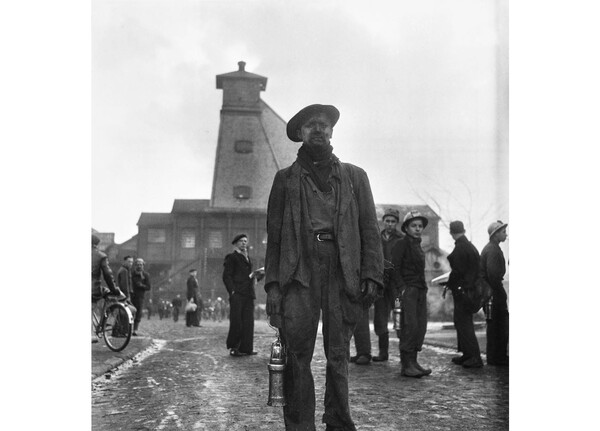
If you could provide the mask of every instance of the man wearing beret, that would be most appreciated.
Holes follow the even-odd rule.
[[[239,234],[233,239],[234,251],[225,257],[223,274],[222,278],[230,297],[230,327],[226,344],[231,356],[240,356],[253,355],[257,353],[253,349],[254,309],[255,292],[254,287],[254,274],[252,268],[252,262],[248,254],[248,238],[246,234]]]
[[[490,224],[488,228],[489,242],[482,250],[480,264],[480,275],[488,282],[492,289],[492,296],[491,319],[487,319],[486,338],[486,344],[487,364],[497,366],[508,366],[509,362],[508,352],[509,332],[509,315],[507,301],[507,294],[503,286],[503,280],[506,270],[506,264],[503,252],[499,244],[507,239],[506,224],[499,220]]]
[[[265,266],[266,273],[267,311],[274,326],[278,327],[287,351],[287,361],[284,377],[284,392],[286,400],[284,415],[286,430],[315,430],[315,393],[311,365],[319,321],[321,314],[325,355],[327,359],[323,422],[327,424],[326,430],[357,430],[350,415],[348,381],[349,344],[355,326],[363,310],[363,304],[370,305],[382,290],[383,256],[374,203],[367,174],[360,167],[341,162],[333,153],[330,141],[334,127],[339,118],[339,112],[334,106],[315,104],[302,109],[287,123],[287,135],[293,142],[302,142],[295,162],[275,175],[268,203],[267,222],[268,239]]]
[[[469,289],[473,289],[479,272],[479,253],[473,244],[466,238],[464,226],[461,221],[452,221],[449,226],[450,234],[455,241],[455,249],[448,255],[451,271],[446,286],[451,290],[454,302],[453,320],[457,335],[458,350],[462,352],[462,356],[452,358],[452,362],[467,368],[481,368],[483,364],[480,354],[480,348],[475,333],[473,322],[473,315],[469,310],[465,301],[464,292]]]

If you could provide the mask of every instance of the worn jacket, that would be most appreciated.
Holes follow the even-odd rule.
[[[236,251],[225,256],[224,267],[222,278],[229,295],[237,294],[253,298],[255,298],[254,279],[249,277],[252,272],[252,262],[250,258],[246,259],[244,255]]]
[[[396,290],[397,294],[401,293],[406,287],[414,287],[426,289],[427,285],[425,279],[425,256],[421,246],[421,239],[406,235],[395,244],[392,250],[392,262],[394,269],[392,276],[392,284]]]
[[[199,285],[198,281],[195,276],[190,275],[187,280],[186,285],[187,288],[186,295],[187,300],[194,299],[194,303],[198,304],[199,300]]]
[[[460,236],[455,242],[455,249],[447,256],[451,267],[451,272],[446,286],[454,292],[459,286],[464,290],[473,288],[479,273],[479,254],[475,246],[464,236]]]
[[[128,297],[129,299],[132,291],[131,280],[131,272],[129,268],[123,265],[117,273],[117,277],[116,282],[122,292]]]
[[[384,262],[384,288],[387,289],[391,288],[391,281],[393,270],[393,265],[391,261],[391,252],[395,244],[401,239],[402,239],[402,235],[397,231],[393,231],[387,240],[384,236],[384,230],[381,233],[381,241],[383,250]]]
[[[107,285],[113,292],[115,289],[115,282],[113,277],[113,273],[109,265],[108,259],[107,255],[96,247],[92,247],[92,252],[91,259],[92,263],[91,267],[91,283],[92,293],[98,292],[103,278]]]
[[[506,299],[506,293],[503,287],[502,281],[506,271],[506,265],[504,256],[499,244],[490,241],[482,250],[480,262],[480,274],[490,285],[493,291],[494,297]]]
[[[134,270],[131,273],[131,280],[132,284],[133,292],[143,292],[151,290],[151,284],[149,272],[143,271],[139,273]]]
[[[360,300],[360,283],[368,278],[382,286],[383,268],[383,254],[374,203],[367,174],[360,168],[351,164],[336,161],[333,166],[333,171],[340,179],[336,207],[337,216],[334,220],[334,235],[339,254],[346,292],[350,299],[356,301]],[[265,288],[268,289],[272,283],[278,283],[285,293],[285,286],[294,281],[308,287],[311,279],[311,265],[315,236],[307,216],[307,209],[303,204],[303,188],[301,182],[302,177],[307,174],[296,160],[290,167],[278,171],[274,179],[268,203],[267,224],[268,238],[265,265]]]

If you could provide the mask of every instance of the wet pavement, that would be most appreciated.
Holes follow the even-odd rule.
[[[224,345],[229,321],[215,322],[203,320],[201,328],[186,328],[184,322],[154,318],[142,320],[139,331],[144,337],[132,338],[131,344],[120,354],[108,351],[102,342],[92,345],[92,430],[284,430],[282,408],[266,406],[268,394],[268,363],[271,343],[275,340],[274,331],[262,320],[255,323],[255,349],[260,353],[255,356],[231,357]],[[362,366],[350,364],[349,373],[351,413],[359,430],[476,430],[493,431],[508,430],[509,387],[508,368],[487,366],[469,370],[451,363],[450,359],[455,355],[455,331],[430,323],[425,347],[419,356],[421,364],[433,369],[432,375],[418,379],[399,376],[398,339],[391,335],[390,350],[394,353],[387,362]],[[317,406],[315,421],[318,431],[326,428],[322,423],[325,367],[322,339],[319,333],[312,365],[316,388]],[[480,329],[477,333],[482,350],[485,346],[484,331]],[[377,353],[377,339],[372,336],[373,354]]]

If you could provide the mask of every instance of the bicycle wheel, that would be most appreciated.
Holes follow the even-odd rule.
[[[124,349],[128,344],[131,338],[133,325],[133,317],[129,309],[121,303],[115,303],[108,306],[103,324],[103,334],[106,345],[113,351],[118,352]]]

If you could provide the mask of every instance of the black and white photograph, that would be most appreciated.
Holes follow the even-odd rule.
[[[92,426],[94,430],[137,429],[284,430],[508,429],[509,399],[508,308],[509,279],[508,120],[508,2],[466,0],[454,2],[317,2],[104,1],[92,3],[92,234],[113,272],[138,270],[148,283],[118,284],[134,318],[128,345],[119,353],[104,341],[119,345],[130,335],[92,333]],[[467,294],[481,276],[490,290],[471,304]],[[184,305],[181,320],[171,313],[178,294]],[[122,364],[107,366],[109,358],[123,358]],[[264,267],[263,277],[251,277],[256,269]],[[273,357],[274,342],[284,357]],[[131,268],[126,259],[144,259]],[[197,306],[187,313],[187,302]]]
[[[571,336],[558,305],[544,306],[546,296],[559,301],[546,277],[572,291],[590,286],[553,272],[553,268],[591,257],[563,256],[566,245],[533,244],[550,223],[556,234],[583,215],[571,205],[584,191],[568,192],[557,177],[549,189],[564,197],[549,213],[541,174],[564,161],[546,159],[543,137],[520,131],[526,105],[515,103],[524,87],[537,102],[544,99],[540,73],[523,82],[521,63],[512,58],[534,46],[543,52],[540,33],[520,43],[512,29],[523,23],[507,0],[344,1],[212,0],[94,0],[80,8],[58,5],[53,12],[71,10],[55,27],[58,49],[39,53],[36,73],[59,78],[45,99],[57,102],[50,130],[41,124],[37,133],[64,134],[64,144],[49,143],[22,155],[41,164],[26,196],[33,206],[22,219],[30,228],[29,246],[43,245],[37,255],[54,262],[36,269],[36,260],[18,249],[30,278],[42,277],[45,288],[21,299],[32,325],[25,328],[42,339],[19,365],[28,369],[48,358],[29,380],[47,391],[61,388],[75,400],[47,395],[46,427],[100,431],[131,430],[377,430],[499,430],[539,428],[553,416],[544,395],[529,405],[555,372],[559,394],[570,370],[587,370],[586,353],[566,347]],[[89,265],[92,271],[90,309],[83,284]],[[92,259],[82,252],[91,233]],[[588,178],[556,169],[556,176]],[[82,98],[71,104],[66,87]],[[19,384],[14,403],[26,398]],[[535,157],[522,153],[530,140]],[[22,101],[13,106],[24,113],[29,107]],[[546,123],[532,114],[530,126]],[[51,328],[60,314],[60,331]],[[36,13],[31,28],[44,19]]]

